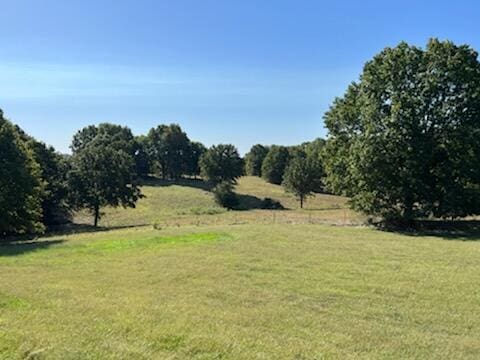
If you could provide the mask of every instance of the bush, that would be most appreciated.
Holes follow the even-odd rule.
[[[238,205],[239,201],[237,196],[233,190],[233,186],[231,182],[222,182],[216,186],[213,190],[214,197],[216,202],[220,205],[228,209],[232,209]]]

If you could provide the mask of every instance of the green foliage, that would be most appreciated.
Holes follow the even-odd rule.
[[[281,146],[272,146],[269,151],[263,162],[262,167],[262,177],[267,181],[273,184],[281,184],[283,180],[284,173],[290,157],[289,150],[288,148]]]
[[[263,162],[269,151],[269,148],[259,144],[252,146],[250,151],[245,157],[245,169],[246,175],[251,176],[255,176],[262,177],[262,166]]]
[[[139,177],[145,178],[150,174],[151,170],[150,158],[148,152],[148,141],[147,137],[142,135],[135,137],[136,149],[134,157],[135,163],[136,172]]]
[[[97,126],[91,125],[86,127],[79,131],[74,135],[71,147],[73,153],[78,153],[86,147],[93,141],[95,140],[97,144],[101,142],[105,145],[107,145],[111,148],[117,150],[121,150],[133,157],[137,150],[137,142],[131,131],[128,127],[121,127],[123,126],[107,123],[103,123]]]
[[[41,169],[35,160],[31,150],[27,146],[13,125],[3,117],[3,113],[0,109],[0,215],[0,235],[34,233],[42,232],[45,228],[41,222],[42,214],[41,198],[43,190],[43,185],[41,177]]]
[[[200,160],[202,156],[207,150],[203,144],[199,142],[189,142],[189,149],[186,155],[186,160],[185,158],[186,163],[185,170],[186,175],[195,176],[199,176],[201,173],[200,164]]]
[[[330,134],[325,151],[325,165],[328,173],[327,184],[331,190],[352,197],[351,202],[354,208],[367,214],[409,221],[417,217],[429,216],[444,217],[462,217],[480,213],[480,167],[477,162],[480,157],[480,64],[477,59],[477,53],[467,46],[456,46],[452,43],[431,40],[425,50],[402,43],[394,48],[387,48],[366,64],[359,83],[351,85],[343,98],[337,99],[325,116],[325,122]]]
[[[72,169],[69,176],[69,182],[73,204],[79,209],[85,208],[91,211],[94,216],[94,223],[96,227],[101,214],[100,211],[101,207],[109,206],[116,207],[120,206],[127,207],[134,207],[138,199],[142,196],[136,182],[135,169],[135,164],[132,156],[123,150],[116,149],[105,142],[102,136],[95,138],[85,145],[79,150],[75,152],[72,158]]]
[[[228,181],[224,181],[215,186],[215,187],[212,191],[214,195],[216,203],[228,209],[233,209],[238,205],[239,201],[237,196],[234,191],[234,187],[232,183]]]
[[[68,199],[68,193],[67,174],[69,170],[69,161],[68,157],[57,153],[53,147],[48,146],[31,138],[27,144],[32,151],[35,159],[39,165],[41,170],[41,178],[44,185],[44,189],[41,200],[42,204],[42,217],[44,225],[48,226],[55,225],[64,224],[72,220],[72,216]]]
[[[216,184],[227,181],[228,182],[235,182],[237,178],[243,175],[244,166],[243,161],[240,156],[237,149],[232,145],[216,145],[218,146],[213,146],[203,154],[200,160],[201,175],[207,180]]]
[[[168,126],[162,124],[156,128],[151,129],[148,135],[148,152],[153,163],[158,171],[164,179],[168,178],[177,180],[184,174],[196,172],[198,164],[199,153],[204,150],[198,144],[192,145],[186,133],[182,131],[181,127],[175,123]],[[193,162],[197,160],[196,166]]]
[[[298,155],[291,159],[286,169],[284,176],[283,185],[285,189],[295,195],[299,199],[301,208],[303,208],[304,202],[307,197],[313,195],[315,191],[321,188],[322,184],[321,180],[322,176],[322,168],[318,159],[312,156],[308,156],[304,153]]]

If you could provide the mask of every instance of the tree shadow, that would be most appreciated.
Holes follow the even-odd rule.
[[[233,210],[244,211],[259,209],[266,210],[286,210],[286,208],[278,201],[268,198],[261,199],[257,197],[252,195],[242,194],[236,194],[238,201],[238,205]]]
[[[46,249],[55,245],[65,242],[62,238],[57,240],[39,241],[38,240],[22,241],[4,241],[0,242],[0,257],[6,257],[23,255],[23,254],[40,250]]]
[[[75,223],[71,223],[69,224],[63,225],[50,229],[44,236],[61,236],[77,234],[87,233],[108,232],[106,231],[118,230],[129,229],[147,226],[150,226],[150,224],[137,224],[133,225],[111,226],[94,226],[89,224]]]
[[[480,221],[476,220],[457,220],[453,221],[431,220],[420,220],[414,222],[410,227],[402,227],[383,224],[377,227],[384,231],[402,234],[407,236],[418,237],[426,236],[437,237],[447,240],[470,241],[480,241]]]
[[[143,186],[161,187],[178,186],[189,187],[206,191],[210,191],[213,189],[214,185],[201,179],[189,178],[181,178],[177,180],[167,180],[161,179],[154,177],[143,178],[141,184]]]

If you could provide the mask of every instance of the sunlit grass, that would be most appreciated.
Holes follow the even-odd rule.
[[[107,209],[99,233],[87,227],[78,228],[79,233],[0,245],[0,359],[249,359],[400,358],[477,359],[480,355],[480,241],[480,236],[467,233],[447,234],[436,236],[408,236],[380,231],[360,226],[332,226],[319,224],[354,225],[363,223],[363,218],[347,209],[345,198],[321,194],[310,199],[305,210],[300,210],[294,197],[260,179],[247,177],[240,180],[237,190],[245,206],[267,197],[280,201],[287,210],[276,211],[255,209],[240,211],[227,211],[217,206],[204,183],[183,181],[179,184],[152,181],[142,189],[147,196],[135,209]],[[80,213],[78,220],[91,221]]]
[[[197,180],[182,180],[178,183],[163,181],[150,181],[142,188],[145,198],[139,201],[135,209],[110,208],[104,209],[105,214],[100,222],[100,226],[113,227],[133,225],[150,225],[157,224],[162,227],[193,225],[226,225],[238,223],[328,223],[343,224],[362,224],[364,218],[348,209],[346,198],[327,194],[318,194],[308,199],[304,210],[300,210],[298,201],[280,186],[270,184],[257,177],[244,177],[239,180],[236,190],[240,197],[242,207],[249,211],[228,211],[217,205],[207,185]],[[250,204],[256,205],[265,198],[270,198],[279,202],[287,209],[281,212],[263,211],[254,207],[250,208]],[[92,223],[92,216],[83,212],[76,216],[76,221],[82,223]]]
[[[186,227],[158,231],[147,227],[42,239],[36,246],[7,245],[0,248],[0,358],[19,359],[34,354],[37,358],[184,359],[306,359],[329,358],[477,358],[480,353],[480,289],[480,242],[436,237],[411,237],[362,228],[349,228],[318,225],[251,225]]]

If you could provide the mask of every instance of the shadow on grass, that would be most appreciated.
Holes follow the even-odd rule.
[[[213,189],[214,185],[201,179],[187,178],[183,178],[176,180],[165,180],[153,177],[149,177],[142,180],[141,185],[146,186],[161,187],[178,186],[189,187],[206,191],[210,191]]]
[[[135,228],[149,226],[152,224],[140,224],[120,226],[116,226],[104,227],[100,226],[96,227],[88,224],[70,223],[71,224],[59,225],[51,228],[45,233],[40,236],[44,237],[64,236],[68,235],[88,233],[104,232],[108,231]],[[0,237],[0,246],[12,244],[24,244],[33,243],[39,236],[38,234],[28,234],[24,235],[15,235],[3,237]]]
[[[382,224],[378,227],[382,230],[415,237],[426,236],[438,237],[447,240],[472,241],[480,241],[480,221],[474,220],[442,221],[440,220],[426,220],[422,221],[417,221],[407,228]]]
[[[101,226],[95,227],[89,224],[69,223],[71,224],[62,225],[51,229],[44,236],[60,236],[76,234],[89,233],[103,232],[115,230],[119,230],[135,228],[148,226],[151,224],[137,224],[133,225],[111,226]]]
[[[267,210],[286,210],[280,202],[272,199],[268,198],[261,199],[253,195],[241,194],[236,193],[239,203],[233,210],[243,211],[254,210],[258,209]]]
[[[66,240],[60,239],[56,240],[42,241],[35,240],[23,241],[4,241],[0,242],[0,257],[6,257],[22,255],[26,253],[32,252],[49,248],[49,247],[63,243]]]

